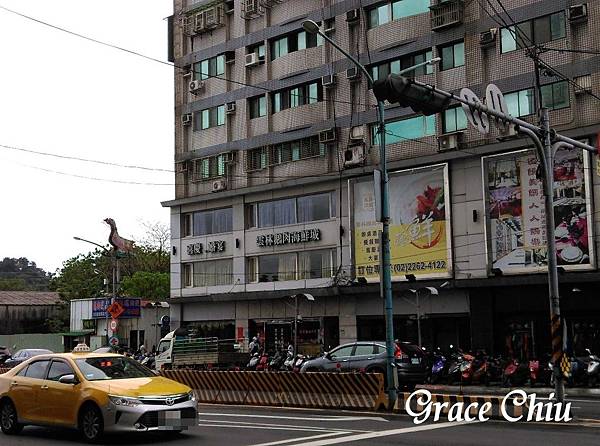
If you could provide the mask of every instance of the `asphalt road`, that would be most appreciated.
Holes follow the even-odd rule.
[[[596,446],[600,444],[600,420],[579,420],[564,424],[548,424],[493,422],[466,424],[442,422],[416,426],[407,416],[397,415],[351,412],[208,405],[199,405],[199,425],[181,436],[140,434],[108,436],[104,443],[110,445],[148,445],[187,446],[195,445],[210,446],[317,446],[353,444],[357,446],[376,445],[449,445],[466,446],[511,445],[546,446],[571,444]],[[83,443],[76,432],[34,427],[26,427],[20,436],[7,437],[0,433],[0,445],[75,445]]]

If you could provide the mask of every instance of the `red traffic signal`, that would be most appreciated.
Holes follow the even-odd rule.
[[[387,101],[391,103],[397,103],[404,107],[410,107],[413,111],[427,115],[431,115],[442,111],[447,108],[451,99],[422,85],[415,84],[413,80],[396,74],[391,74],[385,79],[375,81],[373,85],[373,92],[376,98],[380,101]]]

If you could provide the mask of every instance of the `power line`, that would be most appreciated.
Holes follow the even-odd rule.
[[[0,5],[0,9],[4,10],[11,13],[59,31],[108,47],[158,63],[183,70],[187,70],[187,67],[179,66],[173,63],[159,59],[122,47],[90,37],[50,23]],[[207,73],[197,71],[192,67],[193,74],[199,74],[203,77],[219,79],[229,83],[260,90],[271,93],[277,92],[268,88],[250,84]],[[350,102],[332,99],[328,99],[329,101],[350,104]],[[368,107],[375,108],[375,105],[365,104],[359,104]],[[309,99],[319,99],[310,96]]]
[[[0,144],[0,148],[11,150],[18,151],[56,158],[73,160],[104,165],[120,167],[132,169],[137,169],[151,171],[167,172],[171,173],[175,172],[173,170],[158,168],[153,168],[149,167],[116,163],[73,156],[56,154],[54,153],[45,152],[8,145]]]

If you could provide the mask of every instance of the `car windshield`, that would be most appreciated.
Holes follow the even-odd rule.
[[[151,370],[143,366],[136,361],[125,357],[92,357],[94,358],[77,359],[76,364],[86,379],[90,381],[119,379],[153,377],[156,376]]]

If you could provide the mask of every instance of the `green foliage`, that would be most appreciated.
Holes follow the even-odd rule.
[[[0,290],[23,291],[47,291],[49,286],[51,275],[42,269],[37,267],[36,263],[31,261],[24,257],[20,258],[11,258],[5,257],[0,263]]]
[[[27,284],[25,280],[21,278],[0,278],[0,291],[25,291],[28,289]]]
[[[170,288],[169,273],[163,272],[159,272],[137,271],[132,276],[123,278],[121,285],[122,294],[126,296],[139,297],[149,300],[162,301],[169,297]]]

